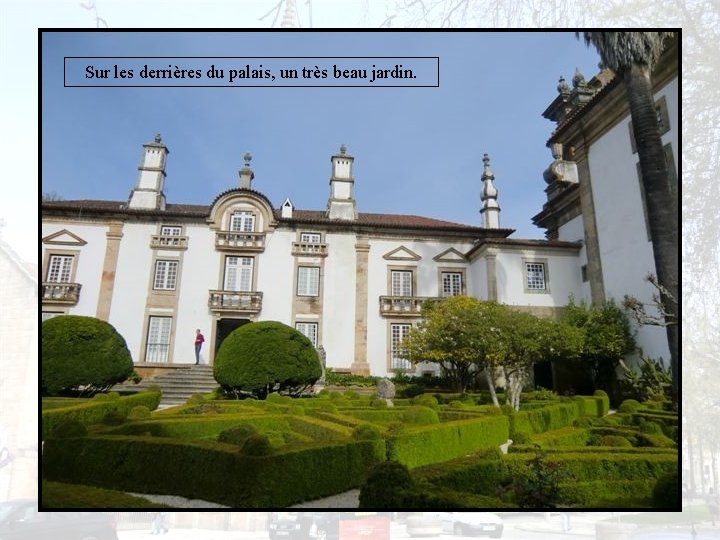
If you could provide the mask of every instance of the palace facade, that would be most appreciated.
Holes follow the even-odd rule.
[[[144,146],[136,185],[127,201],[78,200],[42,203],[42,319],[59,314],[91,315],[110,322],[125,338],[137,366],[159,368],[195,362],[192,341],[198,327],[208,340],[202,354],[202,363],[212,363],[220,343],[235,328],[250,321],[276,320],[297,328],[324,352],[328,368],[381,376],[399,370],[431,372],[431,365],[412,366],[399,355],[397,346],[418,318],[424,300],[462,294],[505,303],[540,315],[553,316],[571,297],[597,302],[630,294],[649,302],[653,291],[643,279],[654,267],[624,89],[610,71],[602,71],[588,82],[577,72],[571,87],[561,79],[557,95],[543,115],[557,124],[548,143],[555,159],[545,173],[547,203],[532,221],[547,231],[545,240],[513,239],[511,229],[500,227],[498,196],[488,155],[483,158],[481,227],[417,216],[358,212],[354,192],[353,157],[343,145],[330,159],[330,192],[325,210],[296,209],[288,198],[277,207],[255,187],[248,153],[236,187],[217,195],[209,204],[174,204],[165,201],[165,168],[169,150],[159,136]],[[678,149],[677,44],[668,49],[654,79],[663,138],[674,177]],[[642,327],[637,337],[646,354],[669,360],[664,330]]]

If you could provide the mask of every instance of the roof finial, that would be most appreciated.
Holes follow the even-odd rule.
[[[558,92],[562,94],[566,94],[570,92],[570,89],[567,83],[562,75],[561,74],[557,88]]]
[[[493,184],[494,176],[490,168],[490,160],[489,156],[486,152],[483,157],[484,168],[482,176],[483,184],[483,188],[481,196],[482,206],[480,213],[484,215],[484,226],[487,228],[499,228],[499,214],[500,208],[497,201],[498,196],[498,192]]]
[[[573,78],[573,87],[576,88],[587,85],[584,77],[577,67],[576,66],[575,74]]]
[[[240,182],[240,188],[247,189],[251,189],[251,182],[254,177],[254,173],[250,167],[250,163],[252,156],[248,151],[242,156],[245,162],[243,168],[239,170]]]
[[[347,148],[345,144],[341,144],[340,149],[340,154],[345,155],[347,152]]]
[[[161,143],[161,136],[158,132],[155,137],[154,139],[155,143]]]

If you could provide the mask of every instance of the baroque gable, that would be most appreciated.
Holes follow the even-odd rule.
[[[42,238],[43,244],[60,245],[68,245],[83,246],[88,243],[77,235],[65,229],[61,230],[53,233]]]
[[[405,246],[401,246],[383,255],[384,260],[409,261],[419,261],[422,257]]]

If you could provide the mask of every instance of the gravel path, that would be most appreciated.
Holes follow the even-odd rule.
[[[188,499],[180,496],[168,495],[161,495],[134,493],[128,493],[128,494],[148,500],[154,503],[165,504],[175,508],[205,509],[208,508],[233,508],[231,507],[197,499]],[[344,493],[324,498],[297,504],[289,508],[359,508],[359,490],[355,489]]]

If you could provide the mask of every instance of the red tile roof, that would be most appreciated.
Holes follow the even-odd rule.
[[[274,209],[275,218],[282,223],[309,223],[353,226],[386,227],[391,228],[436,230],[467,233],[473,235],[479,234],[505,237],[512,233],[514,229],[490,229],[421,216],[411,215],[371,213],[359,213],[356,221],[328,219],[324,210],[293,210],[293,218],[281,218],[281,209]],[[129,209],[125,202],[97,200],[74,200],[72,201],[47,201],[42,203],[43,212],[70,212],[80,214],[84,212],[93,213],[117,213],[138,216],[153,216],[205,218],[210,215],[211,205],[172,204],[168,203],[164,211]]]

